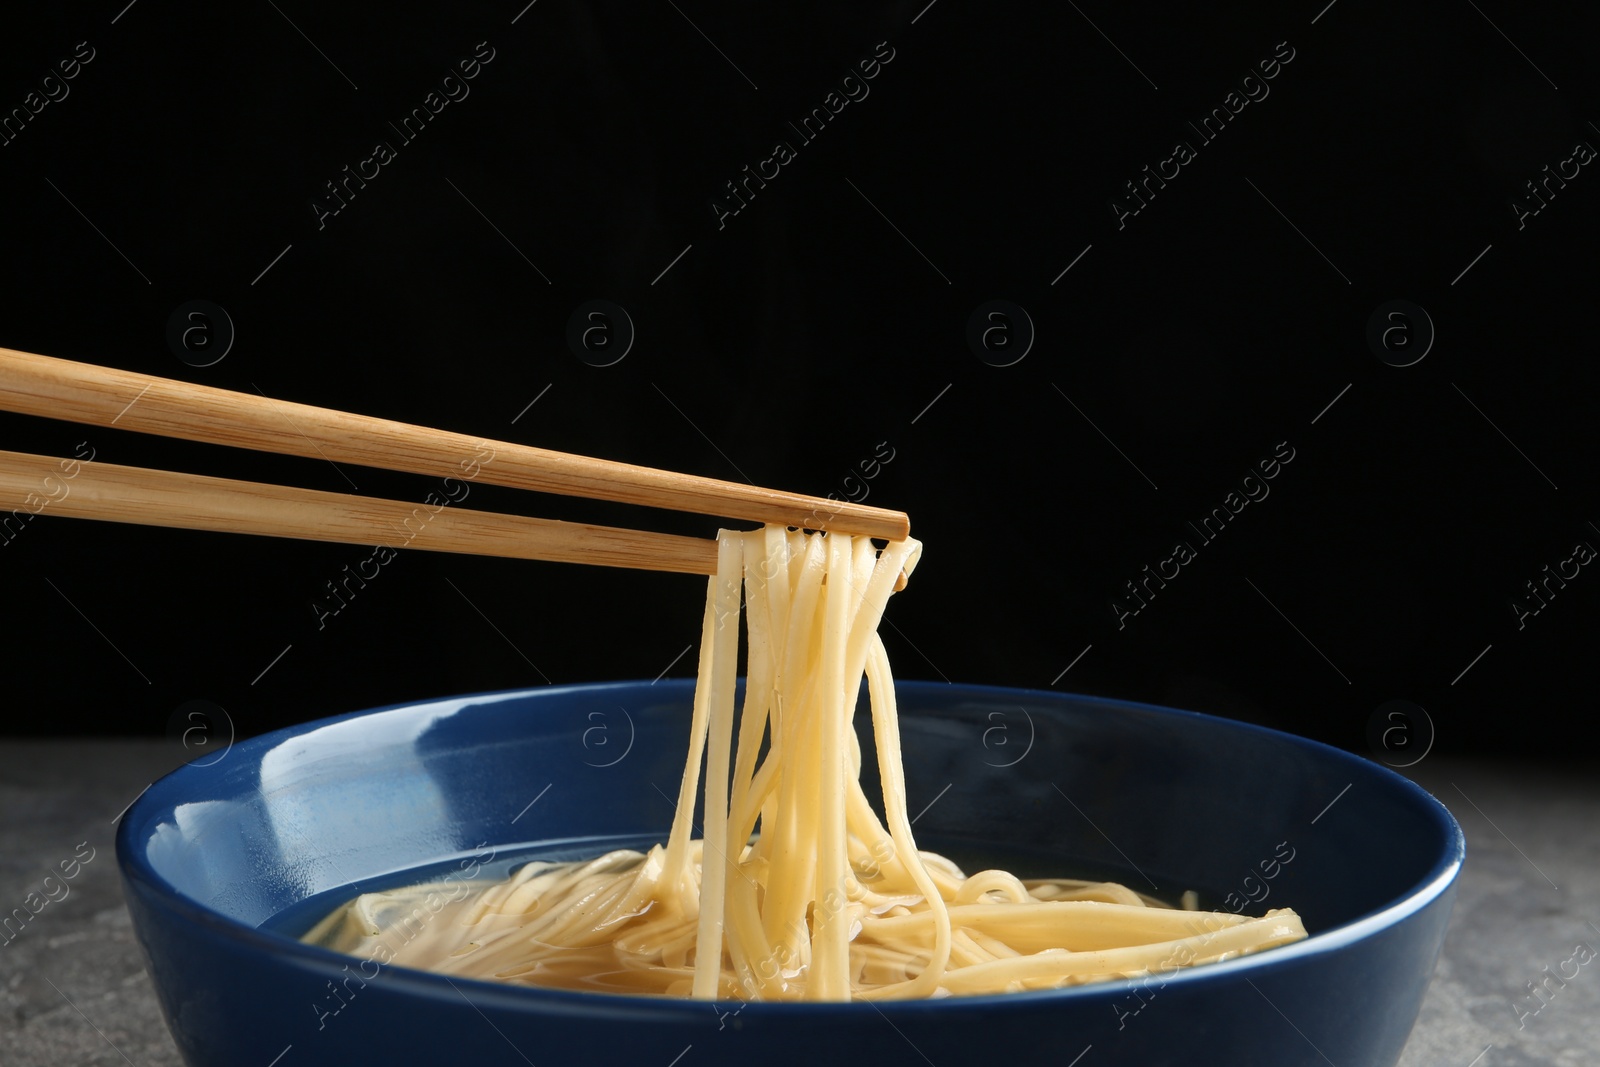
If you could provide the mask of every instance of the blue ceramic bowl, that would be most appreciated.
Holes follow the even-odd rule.
[[[529,856],[576,857],[665,839],[684,762],[691,681],[556,687],[437,700],[346,715],[254,738],[157,781],[124,816],[116,843],[127,903],[169,1026],[191,1067],[350,1065],[743,1065],[1031,1063],[1203,1067],[1393,1067],[1413,1025],[1445,932],[1465,845],[1459,826],[1434,798],[1382,766],[1298,737],[1192,713],[1060,693],[900,682],[903,756],[919,843],[975,868],[1000,863],[1025,876],[1111,877],[1170,898],[1192,887],[1208,910],[1296,908],[1312,936],[1273,951],[1163,975],[1045,992],[874,1004],[717,1003],[540,990],[438,976],[306,947],[291,936],[353,892],[413,880],[416,867],[495,877]],[[868,745],[870,719],[856,718]]]

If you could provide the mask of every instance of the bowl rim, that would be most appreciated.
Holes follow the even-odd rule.
[[[975,698],[1040,699],[1053,703],[1091,702],[1121,711],[1192,719],[1303,748],[1398,789],[1428,815],[1443,841],[1427,873],[1406,892],[1378,908],[1290,944],[1213,963],[1162,971],[1162,988],[1242,977],[1323,957],[1394,926],[1432,904],[1454,886],[1465,859],[1465,835],[1452,813],[1431,793],[1389,767],[1319,741],[1252,723],[1166,706],[1083,693],[913,679],[895,679],[897,697],[909,691],[959,693]],[[1148,981],[1148,975],[1039,990],[882,1001],[748,1001],[704,1000],[556,989],[443,974],[389,963],[383,965],[384,984],[426,995],[466,998],[462,986],[474,992],[473,1006],[486,1002],[517,1013],[545,1005],[567,1013],[597,1011],[613,1015],[621,1008],[656,1019],[701,1012],[708,1005],[737,1003],[760,1014],[827,1011],[913,1015],[923,1011],[983,1011],[1039,1005],[1040,1001],[1119,998]],[[205,756],[183,764],[152,782],[120,817],[115,840],[116,861],[124,879],[142,885],[174,913],[256,951],[334,972],[358,957],[305,943],[284,934],[237,920],[184,893],[155,870],[133,839],[135,827],[149,820],[152,808],[171,809],[160,799],[185,777],[210,770],[222,761],[200,766]],[[301,722],[236,742],[233,747],[268,748],[308,731],[379,714],[445,704],[469,705],[624,688],[658,688],[664,695],[681,690],[692,696],[695,678],[621,680],[492,690],[398,702]]]

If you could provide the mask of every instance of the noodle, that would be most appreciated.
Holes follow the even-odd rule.
[[[669,840],[645,853],[623,850],[578,863],[528,862],[506,880],[481,888],[435,884],[362,895],[323,920],[303,940],[368,958],[460,976],[583,990],[751,1000],[891,999],[1034,989],[1158,973],[1268,949],[1307,936],[1297,914],[1280,908],[1259,917],[1195,911],[1191,893],[1177,910],[1115,884],[1053,879],[1026,882],[998,869],[967,876],[945,857],[917,850],[907,812],[893,680],[877,628],[898,576],[912,572],[922,547],[910,538],[877,551],[868,538],[770,528],[718,536],[718,572],[708,587],[688,754]],[[862,753],[850,720],[863,674],[867,682],[884,811],[881,821],[859,785]],[[734,714],[742,583],[748,644],[744,701]],[[703,797],[703,838],[692,838],[695,797]]]

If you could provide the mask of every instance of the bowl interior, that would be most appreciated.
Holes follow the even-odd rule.
[[[1459,827],[1437,801],[1386,768],[1304,739],[1201,715],[1067,694],[903,682],[897,684],[909,809],[921,847],[943,851],[968,867],[1003,865],[1023,876],[1109,877],[1169,899],[1194,888],[1202,908],[1250,912],[1286,905],[1299,912],[1314,938],[1276,953],[1303,951],[1322,934],[1425,901],[1451,879],[1463,856]],[[209,766],[187,765],[154,785],[123,818],[118,854],[129,873],[168,890],[197,917],[243,928],[285,928],[285,915],[309,922],[311,906],[388,882],[424,864],[496,851],[486,874],[502,873],[510,859],[534,854],[576,856],[666,839],[686,753],[692,681],[548,688],[455,698],[359,713],[249,739]],[[856,718],[869,794],[878,789],[870,720],[863,699]]]

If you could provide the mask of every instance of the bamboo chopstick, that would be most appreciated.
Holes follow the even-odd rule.
[[[0,500],[25,500],[31,494],[45,503],[0,516],[40,514],[222,532],[244,533],[353,544],[602,565],[705,575],[716,573],[717,543],[713,540],[383,499],[96,462],[82,463],[0,450]],[[75,473],[62,476],[72,462]]]
[[[910,535],[906,514],[856,503],[802,495],[516,444],[61,359],[0,347],[0,409],[165,436],[435,476],[459,476],[466,462],[478,461],[477,480],[517,488],[706,514],[719,517],[900,540]]]

